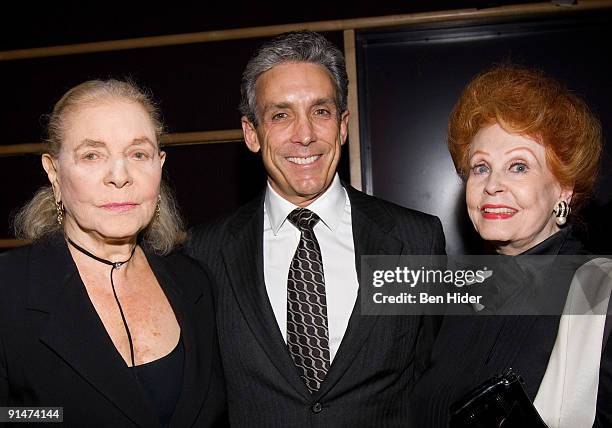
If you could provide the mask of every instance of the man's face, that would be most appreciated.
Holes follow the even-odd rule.
[[[325,68],[316,64],[304,62],[292,62],[278,65],[267,71],[258,78],[256,86],[258,124],[257,128],[245,117],[241,118],[246,143],[249,149],[254,152],[261,150],[264,164],[270,185],[282,197],[298,206],[307,206],[326,190],[332,182],[340,158],[341,148],[347,138],[348,112],[338,112],[335,103],[335,92],[331,77]]]

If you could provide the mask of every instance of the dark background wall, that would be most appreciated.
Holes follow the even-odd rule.
[[[365,188],[372,193],[405,206],[415,207],[440,216],[446,233],[449,253],[477,253],[485,251],[466,214],[463,185],[457,176],[446,146],[447,119],[465,84],[479,72],[497,63],[512,62],[541,69],[564,82],[566,86],[584,98],[601,121],[605,138],[609,140],[612,133],[612,59],[609,53],[612,36],[612,14],[599,12],[565,17],[495,21],[483,23],[463,23],[415,28],[405,31],[363,32],[358,35],[360,80],[360,99],[362,103],[362,139]],[[612,144],[607,142],[595,196],[582,216],[583,226],[580,231],[592,251],[604,254],[612,254],[612,228],[607,225],[612,217]]]
[[[580,65],[580,61],[592,55],[606,57],[602,43],[583,53],[578,44],[573,51],[565,47],[575,34],[560,27],[547,40],[546,49],[529,48],[531,36],[507,37],[505,29],[496,37],[454,39],[445,28],[426,27],[405,32],[358,32],[359,75],[365,184],[370,193],[435,214],[443,218],[451,252],[471,250],[459,192],[461,188],[444,147],[445,123],[455,98],[471,74],[510,51],[513,55],[547,67],[573,82],[584,80],[584,86],[569,85],[581,91],[588,85],[592,94],[598,94],[597,108],[607,107],[611,91],[605,75],[610,75],[609,61],[598,69]],[[89,78],[130,77],[152,90],[162,109],[169,132],[184,132],[239,128],[238,102],[240,73],[252,52],[264,39],[245,39],[229,41],[0,62],[0,89],[4,102],[0,104],[1,144],[36,143],[43,137],[44,115],[67,89]],[[311,5],[289,11],[280,6],[244,6],[227,3],[204,9],[176,4],[129,10],[124,4],[104,3],[104,7],[88,7],[71,2],[49,5],[24,5],[6,17],[12,25],[0,28],[0,50],[5,50],[127,38],[292,23],[474,7],[483,8],[529,1],[421,1],[353,2],[350,9],[337,4]],[[238,142],[169,148],[165,170],[189,224],[197,224],[235,209],[259,192],[266,178],[259,160]],[[0,179],[4,185],[0,205],[0,238],[10,238],[10,214],[30,198],[36,188],[47,183],[37,155],[0,157]],[[348,181],[348,156],[346,145],[339,174]],[[342,48],[342,32],[330,32],[325,34]],[[568,51],[581,55],[579,61],[567,60]],[[597,203],[610,202],[606,196]],[[583,71],[572,75],[575,68]]]

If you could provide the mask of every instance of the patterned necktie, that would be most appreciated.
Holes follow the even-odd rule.
[[[287,219],[301,231],[301,237],[289,270],[287,286],[287,345],[294,363],[298,369],[302,378],[311,393],[318,391],[330,365],[329,339],[324,275],[320,248],[313,229],[319,218],[316,214],[307,209],[297,208],[288,215]]]

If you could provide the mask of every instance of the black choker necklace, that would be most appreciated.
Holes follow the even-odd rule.
[[[119,269],[121,266],[130,261],[134,254],[135,253],[136,245],[132,248],[129,258],[121,262],[112,262],[94,255],[90,252],[76,244],[71,239],[66,236],[67,241],[77,250],[99,262],[112,266],[110,273],[110,278],[113,294],[119,308],[122,319],[126,332],[130,347],[131,366],[135,366],[134,357],[134,351],[132,339],[124,313],[116,292],[113,279],[113,273],[115,269]]]

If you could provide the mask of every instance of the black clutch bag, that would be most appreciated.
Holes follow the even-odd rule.
[[[510,368],[501,375],[490,379],[453,404],[450,409],[450,417],[449,428],[546,428],[548,427],[541,418],[525,391],[523,379]]]

